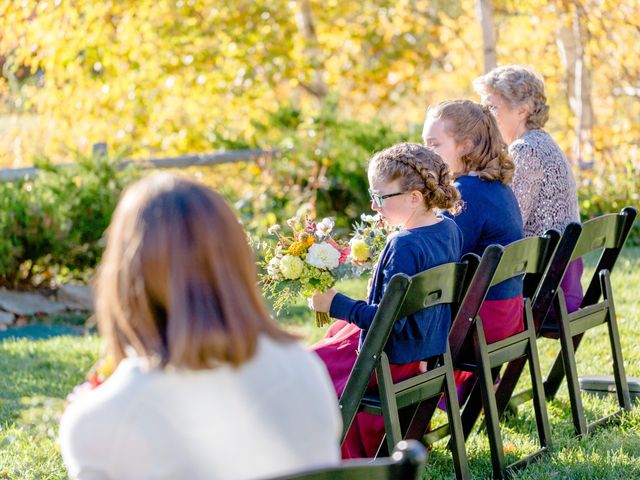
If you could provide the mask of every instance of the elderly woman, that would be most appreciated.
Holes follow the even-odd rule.
[[[570,222],[579,220],[576,186],[570,165],[562,151],[552,138],[543,128],[550,115],[542,78],[526,67],[515,64],[496,68],[475,80],[473,86],[482,99],[482,103],[488,107],[495,117],[502,136],[509,145],[509,151],[516,166],[512,187],[520,207],[523,219],[525,236],[541,235],[547,229],[554,228],[562,232]],[[583,267],[580,260],[570,265],[562,284],[569,310],[573,311],[578,308],[582,299],[582,290],[580,282]]]

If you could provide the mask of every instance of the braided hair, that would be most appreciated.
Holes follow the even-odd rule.
[[[447,121],[449,133],[453,136],[457,144],[461,144],[467,140],[472,147],[460,159],[463,165],[463,172],[457,172],[458,176],[465,175],[471,171],[476,171],[480,178],[491,181],[497,180],[507,185],[511,183],[515,170],[515,166],[508,153],[507,146],[501,135],[494,117],[488,108],[469,100],[454,100],[442,102],[428,110],[427,116]]]
[[[401,188],[405,191],[418,191],[422,193],[426,209],[430,210],[435,208],[457,214],[460,210],[460,195],[457,189],[453,184],[453,178],[446,164],[439,155],[423,146],[415,143],[400,143],[377,153],[372,158],[369,165],[369,175],[386,182],[390,182],[399,179]]]

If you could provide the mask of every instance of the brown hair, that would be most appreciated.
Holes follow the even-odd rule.
[[[257,275],[254,257],[246,241],[245,234],[235,215],[220,195],[204,186],[184,178],[165,173],[147,177],[128,188],[121,197],[107,232],[107,245],[96,278],[96,313],[101,334],[105,337],[108,351],[117,362],[126,356],[125,350],[133,349],[137,354],[148,358],[154,365],[203,370],[225,362],[237,366],[250,359],[256,351],[258,336],[263,333],[277,340],[286,341],[293,338],[271,320],[257,287]]]
[[[498,94],[511,106],[526,105],[528,112],[526,123],[528,129],[542,129],[549,118],[549,108],[544,89],[544,82],[541,76],[529,68],[522,65],[508,65],[495,68],[486,74],[477,78],[473,82],[474,89],[480,94]]]
[[[439,155],[423,146],[415,143],[400,143],[375,154],[370,161],[369,171],[372,176],[390,182],[400,178],[400,187],[405,191],[420,191],[423,195],[425,206],[428,210],[435,208],[449,211],[455,215],[460,209],[460,195],[453,183],[453,178],[446,164]]]
[[[448,125],[448,130],[458,144],[469,141],[470,149],[460,159],[463,165],[463,171],[456,174],[459,176],[474,171],[478,172],[479,177],[491,181],[497,180],[505,184],[510,184],[514,174],[515,166],[508,153],[506,144],[501,135],[494,117],[487,108],[469,100],[454,100],[442,102],[427,111],[427,116],[437,119],[446,120]]]

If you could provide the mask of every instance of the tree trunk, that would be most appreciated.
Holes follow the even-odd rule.
[[[297,26],[305,41],[305,52],[313,71],[312,78],[307,82],[302,82],[301,86],[310,93],[321,100],[328,94],[328,88],[324,80],[324,68],[318,41],[310,3],[309,0],[297,0],[296,22]]]
[[[478,19],[481,23],[483,39],[483,47],[484,73],[488,72],[497,66],[496,43],[495,28],[493,18],[493,9],[491,0],[476,0],[476,7]]]
[[[580,10],[574,6],[574,11],[570,12],[571,18],[571,25],[566,24],[561,27],[558,32],[557,42],[562,62],[565,68],[565,74],[569,104],[575,118],[575,139],[573,151],[574,157],[573,161],[578,163],[582,167],[589,167],[593,162],[593,143],[592,132],[595,122],[595,118],[591,98],[591,72],[586,63],[585,45],[588,38],[588,34],[584,18]]]

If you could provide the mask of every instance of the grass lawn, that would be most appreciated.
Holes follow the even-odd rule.
[[[68,392],[83,379],[86,371],[98,357],[100,346],[99,338],[90,337],[59,337],[48,340],[7,340],[0,343],[0,472],[0,479],[62,479],[67,478],[56,441],[58,421]],[[572,437],[572,424],[567,392],[564,386],[558,398],[548,404],[554,445],[551,455],[530,466],[514,478],[523,479],[569,478],[574,479],[627,479],[640,478],[640,407],[623,417],[619,425],[611,425],[598,430],[588,438],[580,441]],[[627,248],[617,266],[613,278],[626,369],[629,376],[640,377],[640,330],[636,323],[640,317],[640,248]],[[530,404],[519,407],[518,416],[509,418],[502,425],[507,456],[533,451],[536,447],[535,422],[532,410]],[[604,326],[587,334],[578,352],[579,374],[610,374],[605,362],[610,360],[610,354]],[[491,471],[489,449],[483,431],[475,431],[467,445],[470,464],[474,478],[489,478]],[[321,337],[324,331],[312,326],[312,315],[301,302],[283,316],[282,324],[311,342]],[[450,456],[444,444],[440,441],[431,452],[423,479],[453,478]],[[616,410],[614,396],[607,398],[583,397],[588,418]],[[548,368],[558,350],[557,343],[544,340],[539,342],[543,372]],[[354,296],[363,296],[364,280],[347,282],[339,286],[340,290]]]

